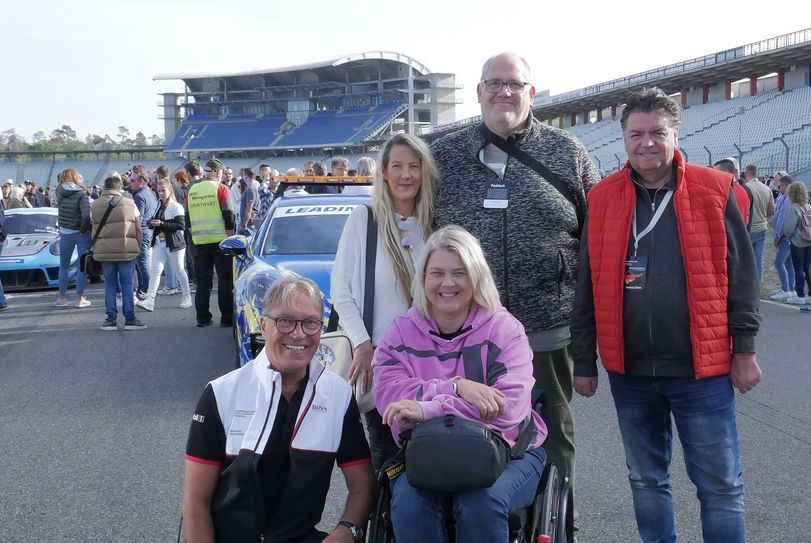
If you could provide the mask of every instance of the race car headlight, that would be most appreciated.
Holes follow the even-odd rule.
[[[261,274],[259,274],[250,279],[246,289],[246,301],[255,308],[258,316],[262,316],[265,294],[275,279]]]
[[[50,253],[53,255],[58,256],[60,253],[58,240],[54,240],[56,241],[50,243],[48,248]]]

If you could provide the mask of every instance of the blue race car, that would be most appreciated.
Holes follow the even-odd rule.
[[[234,256],[234,325],[238,351],[237,356],[238,365],[243,365],[253,359],[265,345],[260,325],[263,299],[269,285],[279,278],[291,275],[303,276],[314,280],[322,290],[325,309],[324,320],[326,325],[331,305],[330,293],[330,275],[338,244],[345,223],[353,208],[369,202],[368,194],[315,194],[290,193],[277,197],[256,233],[249,237],[238,235],[227,238],[219,245]]]
[[[39,208],[22,208],[5,210],[5,228],[8,234],[0,254],[0,277],[4,288],[9,290],[18,289],[52,287],[58,286],[59,253],[59,243],[58,212],[56,208],[43,207]],[[69,282],[73,283],[76,277],[79,256],[74,248],[69,267]]]

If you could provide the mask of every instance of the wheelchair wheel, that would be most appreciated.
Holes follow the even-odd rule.
[[[378,479],[378,496],[376,505],[370,518],[369,529],[368,535],[366,541],[369,543],[394,543],[395,541],[390,508],[391,494],[388,481],[385,477],[385,473],[381,469]]]
[[[539,497],[535,502],[533,513],[534,524],[530,541],[534,542],[543,541],[539,536],[548,536],[549,543],[557,543],[565,540],[565,532],[559,529],[561,525],[559,521],[561,500],[561,483],[556,466],[550,463],[544,471],[540,485],[541,491]]]

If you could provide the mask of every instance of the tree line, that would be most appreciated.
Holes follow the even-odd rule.
[[[148,137],[140,130],[133,136],[128,128],[124,126],[117,127],[118,132],[115,139],[109,135],[87,134],[83,140],[79,138],[75,130],[69,125],[63,125],[47,134],[43,131],[34,132],[31,142],[27,141],[24,137],[16,132],[13,128],[0,132],[0,152],[30,153],[33,159],[38,159],[60,153],[81,154],[82,151],[125,151],[129,149],[164,145],[164,138],[156,134]]]

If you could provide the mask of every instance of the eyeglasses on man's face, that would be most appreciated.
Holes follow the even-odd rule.
[[[506,86],[510,92],[510,93],[515,94],[521,93],[529,83],[517,80],[504,81],[497,79],[490,79],[481,81],[487,91],[494,94],[499,93]]]
[[[285,316],[275,317],[266,316],[266,318],[274,322],[278,331],[283,334],[290,334],[295,330],[296,326],[300,324],[303,332],[309,336],[315,335],[322,330],[322,324],[321,320],[315,319],[302,319],[304,320],[293,319]]]

